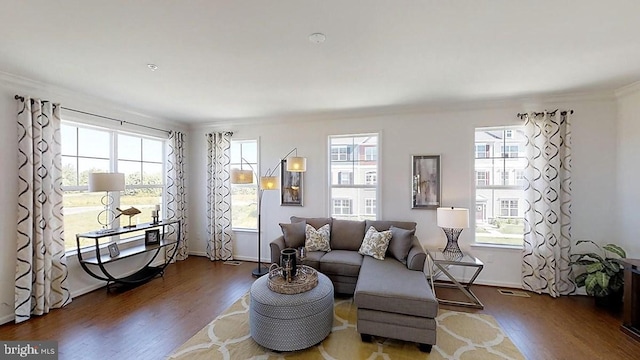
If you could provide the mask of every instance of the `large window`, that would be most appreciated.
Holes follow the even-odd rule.
[[[329,136],[329,154],[330,162],[329,166],[330,180],[331,216],[341,219],[349,219],[360,220],[377,218],[376,203],[378,187],[378,135],[374,134],[361,134],[363,135]]]
[[[158,205],[162,204],[164,189],[164,140],[101,128],[90,127],[72,123],[63,122],[61,126],[63,192],[65,246],[67,250],[76,249],[75,234],[99,229],[98,216],[104,208],[102,201],[106,193],[88,193],[88,177],[91,172],[120,172],[125,174],[126,191],[109,193],[113,199],[112,208],[126,209],[132,206],[142,211],[132,218],[132,224],[151,221],[151,211]],[[128,224],[129,216],[121,216],[112,223],[112,228]],[[139,233],[128,233],[127,238],[137,237]],[[93,240],[84,240],[89,242],[80,244],[82,246],[93,244]],[[112,240],[106,236],[105,242]]]
[[[257,229],[257,202],[258,198],[257,183],[256,176],[251,184],[231,184],[231,191],[232,227],[235,229]],[[257,151],[257,140],[231,140],[231,169],[258,170]]]
[[[523,202],[524,169],[526,165],[526,160],[522,151],[526,141],[521,127],[503,127],[499,128],[477,128],[475,134],[476,214],[476,242],[481,243],[521,245],[523,241],[523,234],[524,226],[523,221],[524,209],[520,206]]]

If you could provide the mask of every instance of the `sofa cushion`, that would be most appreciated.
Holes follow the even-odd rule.
[[[281,223],[279,224],[282,230],[285,243],[286,246],[290,248],[296,248],[304,246],[306,235],[306,222],[298,222],[296,223],[287,224],[285,223]]]
[[[332,218],[302,218],[294,216],[291,216],[290,219],[291,223],[300,222],[306,222],[304,223],[309,224],[312,226],[316,229],[320,228],[321,227],[326,224],[330,225],[331,228],[332,224]]]
[[[410,270],[404,265],[392,257],[388,257],[384,260],[380,261],[370,257],[364,257],[354,296],[354,301],[358,308],[375,310],[429,318],[436,318],[438,309],[438,303],[426,279],[424,272]]]
[[[359,249],[365,234],[365,221],[358,221],[333,219],[331,226],[331,248],[336,249],[357,251]]]
[[[320,229],[316,229],[312,226],[306,223],[306,227],[305,234],[306,232],[305,246],[307,249],[307,251],[324,251],[328,252],[331,251],[330,244],[330,225],[326,224],[319,228]]]
[[[384,260],[387,249],[392,236],[392,232],[390,230],[379,232],[372,226],[367,230],[361,245],[358,251],[359,254],[364,255],[371,256],[376,259],[380,260]]]
[[[416,228],[416,222],[395,221],[371,220],[366,220],[365,226],[367,230],[371,225],[375,227],[377,231],[384,231],[389,230],[390,227],[393,226],[404,229],[410,230]]]
[[[328,275],[338,275],[356,277],[359,275],[360,270],[363,259],[363,256],[354,251],[344,250],[333,250],[322,257],[320,261],[320,271]]]
[[[308,251],[307,250],[305,259],[301,260],[301,263],[308,266],[312,267],[315,269],[319,271],[320,269],[320,260],[325,254],[325,252],[321,251]]]
[[[390,229],[392,235],[391,239],[389,243],[388,252],[395,258],[404,264],[406,264],[409,251],[412,245],[412,241],[415,233],[415,229],[409,230],[403,229],[395,226],[391,226]]]

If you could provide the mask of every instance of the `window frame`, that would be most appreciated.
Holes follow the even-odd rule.
[[[141,179],[141,184],[133,185],[127,185],[125,176],[125,186],[126,190],[130,190],[159,189],[162,200],[162,209],[166,209],[167,187],[166,181],[167,173],[167,167],[166,160],[160,162],[156,161],[145,161],[143,154],[144,149],[142,143],[146,139],[160,142],[162,154],[159,159],[166,159],[168,138],[115,128],[88,124],[81,121],[66,119],[64,115],[60,125],[74,127],[76,130],[76,144],[75,155],[61,153],[62,158],[67,158],[71,157],[75,158],[76,172],[76,185],[62,185],[63,199],[67,192],[78,192],[81,194],[89,194],[89,189],[88,184],[80,185],[80,171],[79,163],[80,159],[94,159],[107,160],[109,164],[107,172],[123,172],[118,169],[118,162],[122,160],[118,156],[118,135],[122,135],[139,138],[141,142],[141,153],[140,161],[136,160],[127,160],[125,161],[140,163]],[[108,152],[109,158],[105,158],[80,155],[80,129],[86,129],[104,132],[108,134],[110,148]],[[143,163],[157,164],[161,164],[161,184],[144,185]],[[124,244],[145,239],[143,234],[121,239],[119,235],[113,237],[117,241]],[[95,244],[91,244],[79,247],[65,248],[65,253],[74,254],[79,251],[83,252],[95,246]],[[120,207],[121,204],[122,192],[109,192],[113,200],[112,208]],[[117,228],[123,226],[122,220],[128,223],[122,216],[111,223],[111,228]],[[96,231],[100,226],[96,221]],[[61,134],[61,142],[65,141]]]
[[[260,161],[259,156],[259,139],[235,139],[231,138],[231,144],[240,144],[240,162],[230,162],[230,170],[235,166],[245,170],[248,169],[254,171],[254,180],[252,184],[231,184],[232,187],[247,187],[245,188],[254,187],[256,194],[255,201],[256,207],[256,212],[261,211],[257,208],[259,205],[259,190],[258,186],[259,176],[258,174]],[[248,144],[250,143],[255,144],[256,151],[255,155],[256,163],[249,162],[243,154],[242,144]],[[258,232],[258,219],[256,215],[256,222],[255,227],[235,226],[232,220],[232,230],[237,231]],[[233,220],[233,196],[231,200],[232,216]],[[248,163],[246,163],[241,159],[245,159]],[[233,159],[233,154],[229,157]]]

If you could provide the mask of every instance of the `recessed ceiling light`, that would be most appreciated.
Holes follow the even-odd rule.
[[[158,68],[158,66],[154,64],[150,64],[152,63],[148,64],[147,63],[147,67],[152,71],[156,71]]]
[[[310,35],[309,36],[309,41],[313,43],[319,44],[325,42],[326,38],[325,34],[321,33],[314,33]]]

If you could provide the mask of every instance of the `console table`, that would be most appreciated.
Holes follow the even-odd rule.
[[[483,262],[475,257],[465,253],[454,255],[442,252],[442,250],[426,250],[429,261],[428,267],[429,269],[429,276],[432,289],[434,295],[440,304],[470,307],[482,309],[485,307],[470,288],[483,268]],[[455,301],[438,298],[435,291],[435,287],[458,288],[470,301]],[[465,283],[460,281],[449,271],[451,266],[475,268],[475,271],[470,280]],[[436,280],[439,274],[444,274],[450,281],[445,282]]]
[[[112,284],[127,285],[136,285],[147,281],[158,275],[162,275],[165,269],[175,256],[181,239],[181,220],[164,220],[156,223],[145,223],[130,227],[123,227],[115,229],[93,231],[76,235],[78,260],[83,269],[94,278],[107,282],[107,291]],[[106,246],[100,246],[99,240],[106,237],[116,236],[136,231],[146,230],[160,228],[160,239],[158,244],[149,245],[141,244],[123,248],[117,256],[110,256],[108,252],[102,255],[101,251],[106,250]],[[116,277],[109,272],[107,264],[113,263],[128,257],[146,253],[153,254],[148,262],[133,274],[123,277]],[[152,262],[156,259],[161,249],[174,245],[173,251],[169,257],[165,257],[164,263],[159,266],[151,266]],[[80,245],[80,238],[94,239],[93,251],[83,254]],[[165,237],[168,226],[177,226],[175,239],[169,239]]]
[[[640,340],[640,270],[640,259],[629,259],[625,258],[620,260],[624,267],[624,288],[623,323],[621,327],[622,331],[629,335],[635,339]]]

